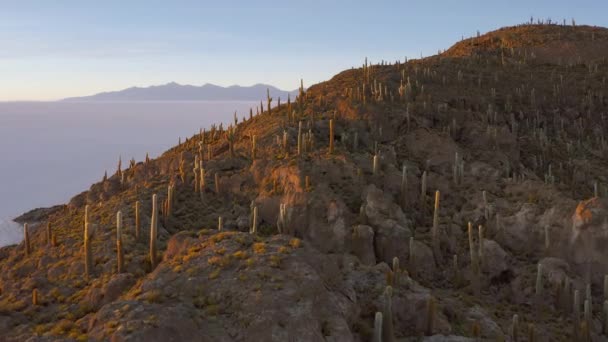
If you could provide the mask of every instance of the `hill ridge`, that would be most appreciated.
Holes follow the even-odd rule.
[[[383,341],[432,341],[505,340],[526,332],[542,340],[570,340],[587,333],[598,339],[603,338],[599,323],[579,324],[602,310],[604,275],[608,273],[604,244],[608,217],[608,157],[605,77],[608,73],[608,62],[594,51],[576,51],[580,58],[554,44],[539,50],[496,53],[489,35],[490,53],[448,53],[402,63],[365,65],[340,72],[329,80],[301,90],[290,102],[267,99],[246,120],[197,132],[157,158],[123,165],[64,206],[29,213],[18,220],[30,223],[28,243],[0,249],[0,327],[10,327],[8,339],[45,338],[162,340],[369,341],[380,332]],[[587,293],[587,318],[572,306],[575,291]],[[594,47],[601,51],[607,44],[594,38]],[[587,27],[574,27],[575,34],[587,34]],[[120,210],[121,235],[116,222]]]

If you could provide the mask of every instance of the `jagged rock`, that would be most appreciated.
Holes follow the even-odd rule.
[[[509,270],[509,255],[503,250],[499,244],[492,240],[484,239],[483,244],[484,261],[482,264],[482,268],[485,273],[487,273],[490,279],[497,277]]]
[[[481,336],[484,337],[490,338],[494,340],[499,340],[500,338],[504,338],[504,334],[500,327],[488,314],[484,309],[477,305],[476,305],[467,311],[466,318],[472,325],[474,322],[478,322],[481,332]]]
[[[421,275],[425,278],[432,278],[435,274],[436,266],[433,252],[431,248],[421,241],[415,240],[414,243],[414,251],[416,259],[416,274]],[[409,251],[409,242],[408,244],[408,253]],[[402,260],[408,260],[406,259],[399,259]]]
[[[571,270],[567,262],[561,259],[552,257],[544,258],[538,262],[543,265],[543,275],[547,281],[555,287],[563,281],[563,279],[568,278],[568,272]]]
[[[374,249],[374,232],[372,227],[364,225],[358,225],[353,228],[352,239],[352,248],[353,254],[357,256],[361,262],[366,265],[376,265],[376,259]]]
[[[167,248],[163,256],[163,260],[168,260],[174,258],[178,255],[187,254],[189,246],[191,245],[192,241],[194,241],[193,234],[189,232],[181,232],[172,236],[167,243]]]
[[[391,198],[386,195],[372,184],[367,187],[365,198],[365,214],[369,225],[373,227],[375,234],[375,249],[378,260],[391,263],[393,258],[397,256],[401,260],[406,260],[408,255],[408,249],[409,239],[412,235],[410,228],[410,222],[406,219],[405,215],[399,206],[393,202]]]
[[[538,214],[538,210],[535,204],[525,203],[515,215],[508,217],[502,218],[501,242],[507,247],[513,251],[519,253],[527,251],[537,246],[538,238],[541,230],[535,225]]]
[[[377,227],[383,226],[388,227],[398,224],[404,227],[409,227],[409,222],[402,210],[393,200],[384,194],[382,190],[378,189],[375,185],[371,184],[365,189],[365,211],[367,219],[370,225]],[[386,222],[390,220],[391,222]]]

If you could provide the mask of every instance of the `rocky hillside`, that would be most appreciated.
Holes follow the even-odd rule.
[[[608,30],[586,26],[524,25],[503,29],[463,41],[439,55],[403,63],[365,64],[301,92],[296,99],[267,99],[247,120],[198,133],[155,159],[131,163],[75,197],[67,205],[28,213],[19,219],[26,225],[27,239],[20,245],[0,249],[0,340],[269,341],[605,341],[608,300],[608,207],[606,90]]]

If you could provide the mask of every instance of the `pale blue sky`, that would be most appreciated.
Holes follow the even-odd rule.
[[[305,1],[136,1],[0,0],[0,100],[44,100],[83,95],[135,86],[144,86],[171,82],[200,85],[208,82],[221,85],[269,83],[284,89],[297,89],[299,79],[303,77],[307,85],[325,80],[341,70],[360,65],[366,56],[372,61],[401,59],[405,56],[413,58],[434,53],[448,47],[460,38],[528,20],[531,16],[558,20],[575,18],[578,24],[608,26],[608,1],[592,0],[520,0],[484,1],[478,0],[440,1],[436,0],[398,1],[315,0]]]

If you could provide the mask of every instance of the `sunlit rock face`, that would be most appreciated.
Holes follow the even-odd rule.
[[[584,264],[592,270],[597,271],[603,271],[608,270],[608,262],[606,258],[608,255],[608,200],[595,197],[590,199],[579,202],[572,216],[572,234],[570,242],[574,262],[578,264]]]

